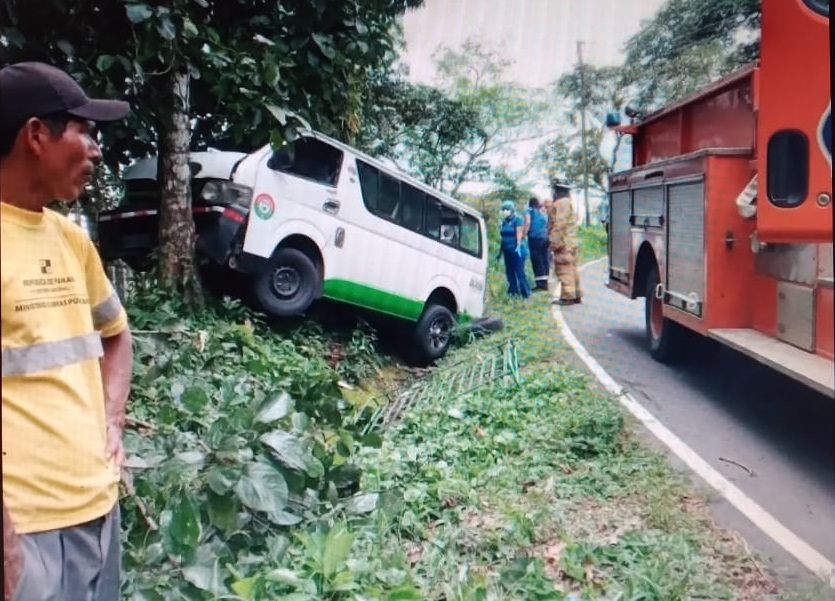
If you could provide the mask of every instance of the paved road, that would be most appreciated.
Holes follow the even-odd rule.
[[[584,304],[562,309],[570,329],[593,357],[643,406],[729,480],[830,561],[835,559],[835,402],[764,367],[746,357],[724,348],[689,365],[674,368],[655,363],[644,349],[644,326],[643,299],[631,301],[605,288],[605,260],[583,270]],[[757,548],[774,559],[775,567],[787,578],[809,583],[809,578],[798,565],[726,503],[718,502],[715,507],[719,520],[739,530]]]

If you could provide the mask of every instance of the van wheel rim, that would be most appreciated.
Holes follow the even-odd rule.
[[[298,271],[291,267],[283,266],[275,269],[273,273],[272,284],[273,290],[277,296],[284,298],[288,298],[297,294],[301,286],[301,277]]]
[[[435,350],[442,350],[448,343],[450,338],[451,326],[449,320],[442,317],[439,317],[432,321],[429,327],[429,342],[431,347]]]

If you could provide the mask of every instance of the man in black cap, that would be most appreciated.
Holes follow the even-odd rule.
[[[49,65],[27,61],[0,69],[0,273],[2,277],[2,501],[4,556],[4,599],[18,601],[66,600],[115,601],[120,598],[120,560],[118,486],[123,459],[122,434],[131,375],[132,349],[126,314],[103,269],[97,250],[82,229],[46,206],[57,200],[74,201],[90,180],[101,153],[95,138],[95,123],[123,119],[130,108],[122,101],[90,99],[69,75]]]

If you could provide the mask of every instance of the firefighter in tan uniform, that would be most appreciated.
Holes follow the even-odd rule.
[[[553,300],[554,304],[565,305],[581,304],[582,297],[577,262],[578,243],[577,238],[577,222],[569,192],[570,186],[566,180],[555,178],[551,180],[552,199],[547,208],[548,214],[548,230],[549,246],[552,253],[555,271],[561,285],[560,298]]]

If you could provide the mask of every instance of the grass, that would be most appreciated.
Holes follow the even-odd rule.
[[[637,441],[629,418],[615,400],[601,393],[582,373],[570,367],[567,352],[553,325],[547,296],[522,301],[505,298],[501,274],[494,268],[490,275],[489,311],[506,319],[505,331],[455,350],[440,364],[437,377],[451,379],[462,359],[487,355],[499,341],[513,339],[519,343],[520,382],[503,379],[472,393],[456,396],[437,394],[420,399],[386,435],[381,449],[366,449],[360,461],[366,470],[362,488],[397,493],[401,510],[361,544],[364,568],[376,573],[394,573],[420,593],[414,598],[455,600],[554,599],[673,601],[689,599],[794,600],[801,598],[785,592],[736,534],[720,528],[710,518],[706,501],[694,493],[686,476],[674,472],[663,457]],[[582,258],[600,256],[606,232],[581,229]],[[812,593],[803,599],[825,599]]]
[[[581,264],[601,257],[606,255],[607,251],[607,239],[606,230],[600,225],[594,226],[582,226],[578,228],[579,248],[579,261]]]
[[[719,528],[710,519],[705,500],[693,493],[686,477],[673,471],[662,456],[639,442],[626,411],[572,365],[574,356],[558,336],[547,295],[523,300],[507,298],[500,266],[494,263],[489,272],[487,312],[504,318],[506,329],[489,337],[459,343],[428,377],[425,392],[387,429],[367,435],[363,429],[375,407],[392,389],[416,382],[415,374],[379,354],[373,333],[360,330],[333,333],[308,320],[284,332],[273,331],[236,303],[228,303],[184,319],[182,309],[149,287],[130,308],[135,328],[151,331],[177,322],[180,330],[139,337],[131,417],[136,425],[125,442],[136,465],[135,488],[124,506],[126,600],[289,599],[295,601],[477,601],[532,600],[681,601],[695,599],[810,601],[827,598],[823,592],[802,597],[784,593],[736,534]],[[455,385],[510,340],[517,344],[518,378],[500,377],[471,390]],[[580,228],[581,262],[605,253],[605,232],[600,228]],[[273,511],[277,496],[288,501]]]

